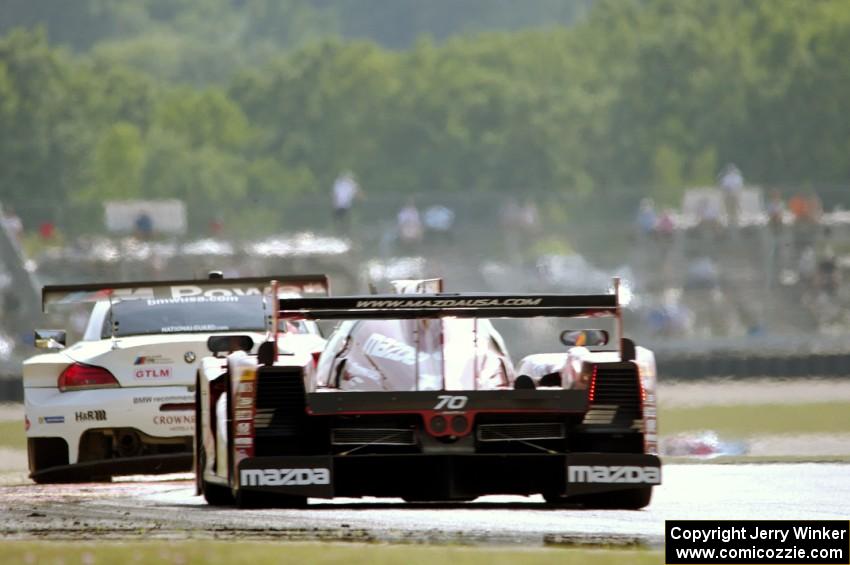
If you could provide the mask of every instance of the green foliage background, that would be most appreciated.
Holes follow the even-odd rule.
[[[503,0],[136,0],[5,0],[0,11],[0,200],[16,208],[28,223],[52,219],[67,228],[99,222],[98,202],[110,198],[175,196],[189,202],[193,225],[200,226],[220,210],[279,211],[312,195],[324,202],[333,177],[345,168],[355,171],[371,198],[411,193],[530,194],[539,199],[569,203],[566,214],[614,205],[630,214],[639,198],[648,194],[667,204],[676,202],[684,185],[711,182],[719,166],[734,160],[750,181],[767,185],[843,184],[850,175],[850,56],[850,4],[845,0],[529,0],[522,2]]]

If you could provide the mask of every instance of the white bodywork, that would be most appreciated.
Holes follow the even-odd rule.
[[[69,464],[78,463],[80,438],[88,430],[96,428],[130,428],[155,438],[170,438],[190,436],[194,433],[194,382],[199,360],[208,354],[206,343],[212,333],[179,333],[131,336],[101,339],[100,332],[109,309],[109,302],[99,302],[94,306],[83,340],[60,351],[34,356],[23,363],[24,396],[28,438],[59,437],[68,443]],[[60,391],[57,384],[60,374],[73,363],[102,367],[113,375],[120,386],[112,388]],[[260,331],[251,334],[257,344],[265,338],[265,333]],[[185,405],[183,409],[162,411],[162,405]]]

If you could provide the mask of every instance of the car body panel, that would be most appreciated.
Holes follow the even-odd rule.
[[[268,317],[262,290],[273,285],[270,278],[97,284],[44,287],[44,303],[94,302],[82,340],[59,351],[34,356],[23,363],[24,398],[32,476],[51,473],[60,483],[67,466],[96,467],[99,476],[110,476],[110,460],[116,469],[173,470],[174,449],[189,444],[182,460],[187,461],[195,428],[195,379],[203,359],[208,366],[221,361],[210,357],[206,342],[210,336],[232,334],[226,319],[214,325],[224,331],[169,331],[173,328],[204,327],[193,322],[226,311],[214,305],[225,303],[244,311],[240,324],[247,320],[253,327],[247,331],[234,328],[258,345],[268,338]],[[58,389],[60,374],[74,364],[103,368],[117,380],[113,385],[63,390]],[[58,468],[57,473],[34,465],[40,445],[53,445],[52,440],[61,440],[67,447],[66,459],[57,465],[54,458],[48,457]],[[313,275],[300,279],[288,278],[296,283],[327,289],[327,278]],[[313,322],[287,326],[298,331],[319,332]],[[133,312],[151,312],[150,321],[142,323],[130,317]],[[277,286],[280,296],[297,296],[290,285],[285,293]],[[317,349],[324,343],[320,336],[309,335]],[[139,327],[140,335],[123,335],[129,328]],[[124,318],[113,309],[126,304]],[[142,461],[145,465],[133,466],[130,459]],[[158,467],[157,457],[168,463]],[[240,290],[240,280],[247,285]]]

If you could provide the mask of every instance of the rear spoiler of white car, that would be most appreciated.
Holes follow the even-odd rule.
[[[229,278],[193,279],[177,280],[57,285],[46,285],[42,291],[42,310],[46,311],[49,305],[58,304],[73,304],[115,299],[122,300],[145,299],[168,299],[201,296],[211,297],[220,296],[238,296],[270,294],[273,281],[277,282],[279,295],[289,293],[304,295],[328,295],[330,290],[327,276],[322,274],[314,275],[299,275]]]

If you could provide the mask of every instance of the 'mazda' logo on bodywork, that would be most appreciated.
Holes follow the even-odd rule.
[[[660,468],[648,466],[589,466],[575,465],[568,468],[568,481],[575,483],[609,483],[660,484]]]
[[[330,470],[326,468],[299,468],[295,469],[241,469],[240,479],[243,486],[290,486],[313,485],[325,485],[330,484]]]

